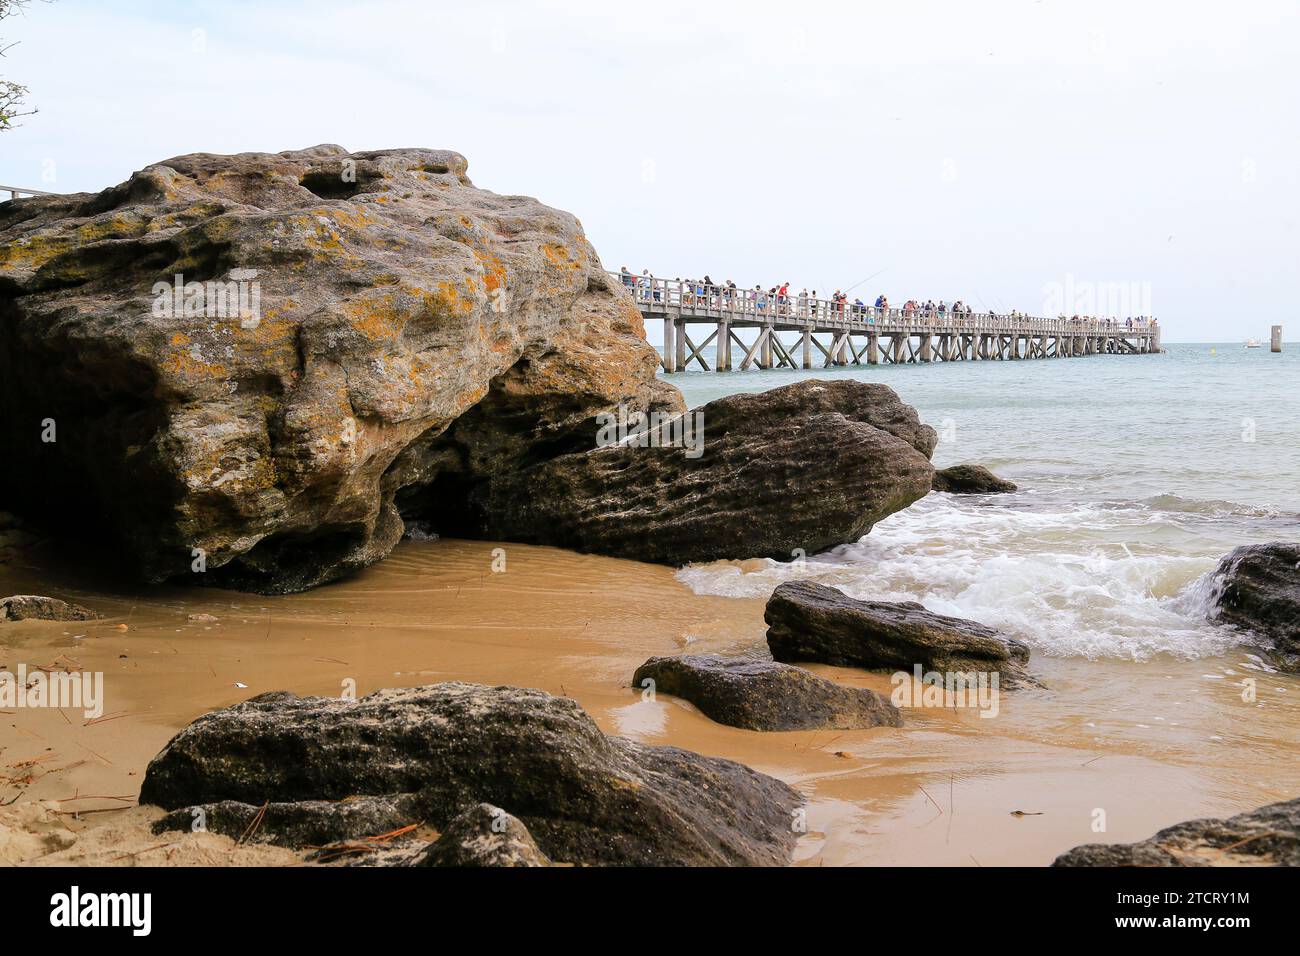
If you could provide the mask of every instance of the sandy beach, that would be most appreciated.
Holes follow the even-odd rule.
[[[43,550],[0,569],[0,593],[50,593],[103,612],[100,622],[10,622],[0,629],[0,664],[104,673],[104,715],[90,722],[79,712],[29,708],[3,713],[0,749],[0,859],[7,863],[298,865],[301,855],[209,834],[153,835],[148,825],[160,812],[134,806],[146,765],[176,731],[201,714],[275,689],[337,697],[353,681],[357,693],[452,680],[533,687],[577,700],[607,732],[734,759],[792,784],[808,798],[808,829],[795,852],[796,865],[1047,865],[1059,853],[1084,842],[1136,841],[1180,819],[1231,814],[1289,797],[1300,788],[1300,747],[1292,730],[1300,720],[1300,681],[1254,668],[1249,647],[1215,660],[1153,659],[1144,663],[1034,656],[1031,669],[1049,686],[1004,692],[994,719],[967,710],[907,709],[903,728],[762,734],[715,724],[682,701],[663,695],[651,702],[629,684],[634,669],[651,655],[744,651],[764,643],[763,600],[695,595],[669,568],[529,546],[447,540],[405,541],[389,559],[351,579],[299,595],[274,597],[175,587],[124,589]],[[814,665],[814,671],[837,682],[891,693],[889,675]],[[1237,682],[1255,677],[1257,700],[1246,703]],[[495,548],[505,548],[506,571],[492,571]],[[1105,834],[1092,831],[1097,810],[1105,811]]]

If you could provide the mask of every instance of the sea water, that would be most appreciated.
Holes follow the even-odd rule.
[[[887,383],[940,433],[935,466],[971,462],[985,465],[1019,485],[1017,494],[975,497],[934,494],[882,521],[863,539],[801,561],[730,561],[686,567],[678,576],[699,594],[766,596],[778,583],[796,577],[827,583],[863,599],[919,600],[934,611],[978,620],[1020,638],[1038,653],[1057,656],[1146,660],[1163,653],[1186,659],[1219,656],[1243,638],[1208,621],[1210,574],[1222,556],[1241,544],[1300,539],[1300,345],[1290,344],[1282,354],[1230,344],[1171,344],[1165,354],[1064,359],[714,373],[697,371],[668,375],[692,407],[734,392],[760,391],[808,378],[849,379]]]

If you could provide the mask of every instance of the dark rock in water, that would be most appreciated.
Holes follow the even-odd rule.
[[[1094,866],[1161,867],[1255,865],[1300,866],[1300,798],[1270,805],[1225,819],[1212,818],[1189,821],[1161,830],[1149,839],[1133,844],[1090,844],[1079,846],[1057,857],[1052,866],[1063,867]]]
[[[0,621],[17,621],[27,619],[59,621],[80,621],[101,619],[101,615],[92,610],[51,597],[32,595],[14,595],[0,600]]]
[[[725,558],[768,557],[788,561],[798,549],[809,554],[862,537],[878,521],[923,497],[930,491],[934,471],[929,461],[936,434],[886,386],[850,381],[805,381],[762,393],[727,396],[686,414],[702,423],[702,455],[692,459],[682,447],[608,446],[555,458],[530,468],[493,477],[471,495],[470,502],[481,521],[477,534],[674,565]]]
[[[803,799],[786,784],[729,761],[604,735],[576,702],[534,690],[447,683],[416,688],[379,691],[356,701],[272,693],[202,716],[174,737],[146,770],[139,801],[168,809],[226,801],[255,805],[403,794],[418,795],[425,822],[441,830],[468,807],[483,802],[510,808],[552,861],[591,864],[684,865],[779,865],[788,863],[796,840],[791,816]]]
[[[686,655],[675,657],[652,657],[636,671],[633,680],[634,687],[645,687],[645,680],[654,680],[654,691],[686,699],[712,720],[730,726],[759,731],[826,729],[863,729],[882,725],[897,727],[903,723],[898,709],[872,690],[842,687],[795,666],[757,658],[727,658],[709,655]]]
[[[275,802],[259,805],[227,800],[185,807],[170,812],[152,825],[155,832],[204,830],[247,842],[264,843],[296,848],[323,846],[330,843],[376,837],[423,820],[423,807],[417,795],[397,794],[384,796],[364,796],[335,801],[315,800],[285,803]]]
[[[461,522],[467,489],[490,475],[596,445],[598,413],[683,410],[677,390],[656,380],[657,358],[630,295],[606,275],[577,218],[525,197],[499,195],[473,187],[464,156],[446,150],[400,149],[351,153],[336,145],[281,153],[193,154],[156,163],[102,193],[31,197],[0,204],[0,441],[7,459],[0,471],[0,500],[18,513],[63,522],[51,530],[106,541],[149,582],[174,578],[272,593],[302,590],[383,559],[403,534],[403,511],[439,526]]]
[[[1217,597],[1211,616],[1216,620],[1250,630],[1271,642],[1275,661],[1280,668],[1292,672],[1300,672],[1300,544],[1285,542],[1239,547],[1224,558],[1216,570],[1214,577]]]
[[[1028,647],[976,622],[934,614],[915,601],[898,603],[856,600],[831,587],[805,581],[786,582],[777,587],[766,605],[767,642],[775,660],[789,662],[811,661],[841,666],[912,671],[918,663],[925,671],[954,672],[998,672],[1003,687],[1037,682],[1024,671],[1029,657]]]
[[[957,494],[986,494],[1015,492],[1018,485],[998,477],[985,467],[972,464],[962,464],[936,470],[933,482],[933,491]]]
[[[453,819],[435,842],[428,847],[416,864],[428,866],[475,867],[536,867],[549,866],[550,862],[537,846],[528,830],[521,821],[491,804],[480,803]]]

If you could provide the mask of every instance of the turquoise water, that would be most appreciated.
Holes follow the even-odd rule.
[[[1204,579],[1222,555],[1241,544],[1300,537],[1300,345],[1291,344],[1281,355],[1236,344],[1169,345],[1163,355],[841,368],[808,371],[688,372],[666,376],[693,406],[736,391],[759,391],[805,378],[851,378],[889,384],[941,433],[935,465],[977,461],[1019,484],[1020,492],[1006,496],[966,498],[934,494],[879,524],[864,540],[812,558],[806,568],[774,562],[725,562],[683,569],[680,577],[699,592],[759,596],[794,574],[809,575],[862,597],[921,600],[933,609],[976,619],[1016,634],[1044,654],[1143,659],[1164,653],[1189,658],[1220,655],[1240,637],[1205,621]]]

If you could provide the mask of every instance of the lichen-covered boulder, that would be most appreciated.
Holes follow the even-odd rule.
[[[0,502],[82,540],[105,539],[150,582],[179,577],[261,591],[295,591],[338,577],[384,557],[404,532],[400,507],[436,512],[450,488],[545,457],[595,446],[597,414],[614,408],[682,410],[680,394],[655,380],[657,361],[630,296],[607,276],[576,218],[526,197],[498,195],[472,185],[464,156],[444,150],[404,149],[351,153],[336,145],[289,152],[183,156],[157,163],[102,193],[36,197],[0,204],[0,437],[7,459],[0,473]]]
[[[422,687],[379,691],[357,700],[296,696],[286,692],[270,693],[200,717],[174,737],[147,767],[139,801],[169,810],[230,802],[254,807],[310,802],[307,814],[277,806],[277,818],[293,823],[322,818],[319,802],[383,796],[381,806],[443,831],[466,809],[480,803],[510,808],[548,858],[557,862],[602,865],[782,865],[789,862],[797,838],[795,813],[803,799],[784,783],[727,760],[605,735],[575,701],[528,689],[445,683]],[[337,803],[328,808],[326,822],[345,820]]]

